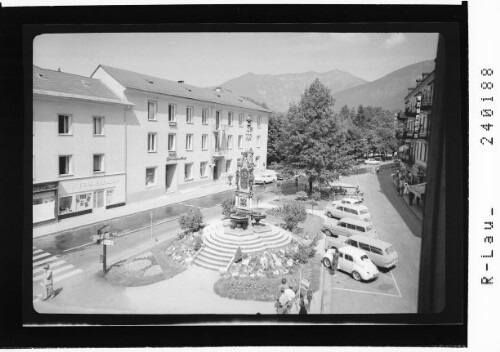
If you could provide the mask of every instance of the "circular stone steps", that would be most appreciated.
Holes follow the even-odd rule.
[[[225,269],[233,257],[238,247],[240,247],[243,253],[253,253],[262,251],[273,248],[278,248],[283,246],[289,244],[292,238],[291,234],[287,231],[273,225],[266,224],[266,227],[254,228],[258,231],[253,231],[237,229],[231,229],[220,222],[207,226],[204,231],[203,240],[205,246],[194,260],[194,264],[213,270]]]

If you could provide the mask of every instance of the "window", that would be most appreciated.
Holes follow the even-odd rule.
[[[74,208],[73,201],[73,196],[66,196],[64,197],[60,197],[59,200],[59,214],[61,215],[73,212]]]
[[[72,173],[72,156],[68,155],[64,156],[59,156],[59,175],[71,175]]]
[[[169,134],[168,137],[168,151],[175,151],[176,149],[176,135],[174,134]]]
[[[227,138],[227,149],[232,149],[233,145],[233,142],[232,135],[228,135]]]
[[[241,149],[243,148],[243,137],[244,136],[240,135],[238,137],[238,148]]]
[[[260,128],[261,126],[261,116],[257,116],[257,127]]]
[[[70,115],[58,115],[58,130],[60,135],[71,134],[72,130],[71,131],[72,123],[72,119]]]
[[[207,177],[207,168],[208,162],[201,162],[200,165],[200,175],[202,178]]]
[[[356,230],[356,226],[351,224],[347,224],[347,228],[352,230]]]
[[[228,160],[226,160],[226,172],[230,172],[232,160],[230,159]]]
[[[245,114],[241,113],[239,115],[239,126],[241,126],[242,128],[244,121],[244,115]]]
[[[208,136],[207,134],[203,134],[202,137],[202,150],[207,150],[208,148]]]
[[[376,247],[370,246],[370,251],[376,254],[383,255],[383,252],[381,251],[382,250]]]
[[[234,113],[232,112],[228,112],[228,125],[231,126],[233,125],[233,117]]]
[[[353,260],[352,256],[351,256],[347,254],[345,255],[345,259],[352,262]]]
[[[260,149],[261,145],[261,136],[257,136],[257,147],[259,147]]]
[[[344,207],[339,206],[338,208],[337,206],[337,210],[342,211],[344,211]]]
[[[221,115],[221,111],[216,111],[216,120],[215,122],[216,126],[216,130],[218,130],[220,126]]]
[[[359,244],[359,248],[363,250],[370,251],[370,246],[360,242]]]
[[[360,226],[355,226],[355,229],[360,232],[365,232],[365,228],[364,228]]]
[[[104,135],[104,117],[94,117],[93,120],[93,134],[96,135]]]
[[[193,123],[193,107],[187,107],[186,110],[186,122],[189,123]]]
[[[168,121],[171,122],[175,122],[176,110],[176,106],[173,104],[169,104],[168,107]]]
[[[347,243],[347,244],[352,246],[354,247],[358,247],[358,245],[356,241],[352,240],[348,240]]]
[[[373,230],[373,226],[371,225],[370,225],[366,227],[367,232],[369,232]]]
[[[187,164],[185,164],[185,180],[192,180],[193,178],[193,164],[191,163]]]
[[[346,224],[344,222],[340,222],[339,221],[338,226],[345,228],[346,228]]]
[[[93,157],[93,169],[94,173],[99,172],[103,172],[104,170],[104,154],[94,154]]]
[[[32,169],[33,173],[32,177],[34,181],[35,179],[35,175],[36,175],[35,171],[36,169],[35,156],[32,156],[33,160],[32,158]]]
[[[359,213],[363,215],[363,214],[367,214],[369,212],[366,210],[360,210],[360,212]]]
[[[153,101],[148,101],[148,120],[153,121],[157,119],[157,102]]]
[[[148,152],[156,152],[157,150],[157,145],[156,147],[157,141],[157,134],[155,133],[148,133]]]
[[[156,185],[156,167],[149,167],[151,168],[146,168],[146,187],[148,187]]]
[[[386,248],[385,251],[387,255],[389,255],[395,252],[394,248],[391,246],[390,246]]]
[[[189,150],[193,150],[193,134],[186,134],[186,150],[191,151]]]
[[[208,109],[202,109],[202,124],[208,124]]]

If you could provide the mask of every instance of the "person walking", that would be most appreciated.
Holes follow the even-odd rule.
[[[285,290],[288,286],[286,285],[287,281],[286,278],[282,278],[281,283],[278,288],[278,300],[280,296]]]
[[[300,307],[298,315],[299,313],[299,315],[304,314],[308,314],[307,310],[305,306],[304,300],[302,298],[299,303]]]
[[[408,195],[409,188],[408,183],[405,182],[404,185],[403,195]]]
[[[49,264],[45,264],[43,268],[44,269],[43,278],[43,284],[45,288],[45,296],[42,300],[46,300],[49,298],[54,297],[53,282],[53,274],[50,268]]]
[[[409,195],[409,205],[412,206],[413,204],[414,197],[414,193],[410,192]]]
[[[334,275],[338,268],[338,263],[340,255],[338,249],[335,248],[335,250],[333,254],[331,268],[333,272]]]

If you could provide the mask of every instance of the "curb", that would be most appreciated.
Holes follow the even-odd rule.
[[[39,238],[47,236],[57,235],[64,232],[78,229],[82,229],[86,227],[96,225],[100,223],[116,220],[120,219],[124,217],[136,215],[144,212],[153,211],[165,207],[171,206],[182,203],[188,201],[197,199],[209,196],[227,192],[227,190],[212,193],[202,196],[186,199],[186,200],[164,205],[146,209],[144,210],[129,213],[118,216],[112,217],[97,221],[87,223],[87,224],[53,232],[35,235],[31,238]],[[153,224],[161,224],[161,223],[177,219],[180,217],[172,217],[174,218],[163,219]],[[150,226],[141,228],[137,229],[128,231],[126,234],[144,229]]]

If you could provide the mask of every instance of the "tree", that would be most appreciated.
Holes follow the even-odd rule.
[[[305,91],[298,103],[292,103],[283,121],[284,127],[280,141],[279,146],[283,152],[284,158],[283,162],[285,169],[297,174],[304,174],[308,179],[310,193],[312,189],[313,182],[323,183],[333,180],[338,179],[339,175],[347,172],[352,165],[352,158],[349,154],[349,145],[347,144],[348,128],[347,122],[333,112],[334,100],[329,89],[316,79]]]
[[[272,164],[274,163],[278,164],[282,162],[284,158],[280,144],[284,127],[284,115],[280,113],[272,113],[269,118],[268,131],[267,156],[268,164]]]

